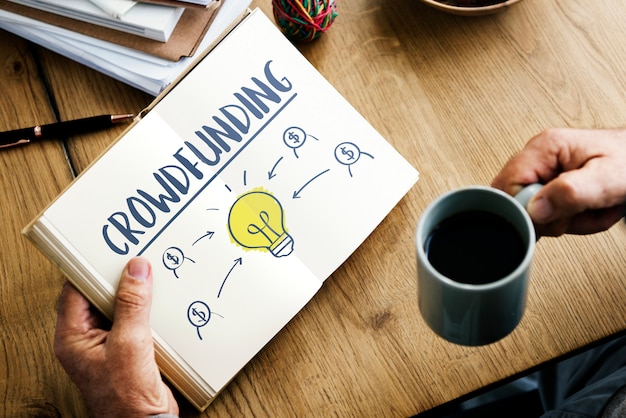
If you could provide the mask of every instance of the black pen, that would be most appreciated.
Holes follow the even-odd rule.
[[[0,148],[4,148],[19,145],[27,144],[33,141],[44,139],[65,137],[81,133],[95,131],[105,129],[110,127],[117,123],[123,122],[131,119],[135,116],[131,114],[122,114],[120,115],[102,115],[42,125],[3,132],[0,132]]]

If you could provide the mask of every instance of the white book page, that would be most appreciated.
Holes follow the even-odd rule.
[[[310,64],[259,11],[249,18],[255,23],[238,28],[225,44],[221,44],[162,101],[155,109],[178,135],[191,143],[210,160],[214,158],[212,148],[219,140],[209,138],[210,147],[195,131],[206,137],[203,127],[218,131],[222,129],[216,119],[233,126],[244,124],[246,133],[241,133],[241,142],[223,139],[232,150],[218,155],[222,162],[232,160],[219,176],[237,196],[261,185],[278,197],[287,215],[287,226],[293,230],[299,257],[320,280],[325,280],[362,242],[417,180],[418,173]],[[251,103],[254,97],[262,97],[266,91],[276,95],[276,104],[269,99],[260,99],[260,104]],[[224,97],[214,106],[208,108],[200,104],[209,98]],[[251,90],[257,92],[259,96],[244,93]],[[176,112],[183,106],[186,112]]]

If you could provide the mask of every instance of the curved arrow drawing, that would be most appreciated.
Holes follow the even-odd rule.
[[[202,239],[208,237],[210,240],[214,234],[214,232],[212,231],[206,231],[208,232],[197,239],[197,240],[193,242],[192,246],[194,245]]]
[[[219,289],[217,296],[217,298],[219,298],[225,283],[228,278],[234,269],[237,265],[242,265],[242,259],[241,257],[239,258],[234,260],[234,264],[233,265],[230,269],[228,273],[224,279]]]
[[[278,165],[284,157],[280,157],[277,162],[276,162],[271,170],[271,171],[268,172],[268,179],[271,179],[277,175],[274,172]]]
[[[331,170],[329,169],[327,169],[318,174],[308,181],[298,190],[294,192],[292,198],[297,199],[295,198],[300,198],[300,194],[304,188],[305,188],[316,179],[327,172]]]

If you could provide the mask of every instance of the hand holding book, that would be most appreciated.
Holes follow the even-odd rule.
[[[171,391],[161,378],[155,359],[149,320],[153,285],[152,269],[147,259],[133,258],[127,264],[122,273],[116,296],[114,321],[111,327],[100,327],[107,321],[91,308],[89,303],[69,282],[64,285],[58,304],[58,313],[54,344],[55,354],[70,377],[81,391],[93,416],[150,416],[158,414],[178,414],[178,405]]]

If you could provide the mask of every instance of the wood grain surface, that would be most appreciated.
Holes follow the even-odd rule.
[[[502,341],[485,347],[469,348],[452,345],[435,336],[421,319],[416,302],[416,271],[413,232],[421,213],[430,201],[452,188],[472,184],[487,184],[511,155],[531,137],[547,127],[626,127],[626,0],[523,0],[501,14],[478,17],[451,16],[414,0],[337,0],[339,16],[331,29],[318,40],[298,47],[317,69],[420,171],[422,178],[357,251],[331,277],[307,307],[246,366],[203,415],[179,396],[182,416],[246,416],[265,417],[320,416],[411,416],[530,370],[580,348],[626,329],[626,235],[623,224],[595,236],[542,238],[538,244],[532,272],[527,310],[519,327]],[[87,416],[82,398],[59,365],[52,352],[56,302],[64,276],[21,236],[20,230],[109,145],[124,127],[0,151],[0,416]],[[152,97],[0,30],[0,131],[103,113],[136,113],[151,102]],[[324,103],[316,103],[310,115],[323,123]],[[271,1],[257,0],[253,3],[271,17]]]

